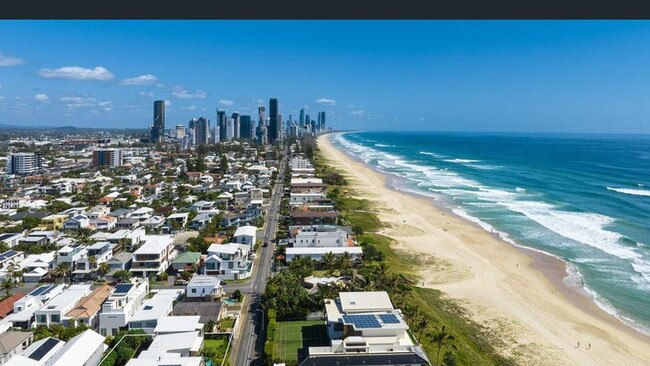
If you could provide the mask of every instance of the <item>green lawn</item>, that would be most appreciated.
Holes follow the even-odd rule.
[[[228,343],[228,338],[227,334],[222,336],[218,336],[213,339],[204,339],[204,346],[203,344],[204,349],[211,348],[215,350],[215,356],[212,358],[213,364],[221,365]],[[228,364],[228,360],[226,360],[226,364]],[[228,351],[230,354],[230,349]]]
[[[285,321],[283,322],[277,322],[273,337],[273,357],[286,361],[297,361],[299,350],[314,346],[329,346],[329,341],[324,321]]]

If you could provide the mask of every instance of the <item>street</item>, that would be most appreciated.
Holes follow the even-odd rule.
[[[242,324],[237,344],[233,346],[233,353],[231,358],[234,362],[234,366],[263,365],[263,350],[266,337],[264,326],[264,315],[261,305],[261,296],[264,291],[270,273],[274,250],[274,241],[276,236],[279,216],[278,212],[283,194],[283,180],[288,158],[288,150],[286,150],[278,171],[276,182],[273,189],[267,217],[266,227],[263,238],[263,243],[268,243],[268,247],[262,246],[259,252],[256,265],[253,270],[252,280],[248,283],[239,285],[234,284],[225,286],[226,292],[239,288],[241,292],[251,297],[248,311],[242,310]]]

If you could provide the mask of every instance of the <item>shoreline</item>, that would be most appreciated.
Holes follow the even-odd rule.
[[[531,353],[527,356],[555,364],[617,364],[623,361],[635,365],[650,364],[650,338],[599,307],[587,291],[573,287],[565,282],[569,268],[566,262],[552,254],[512,243],[487,231],[477,223],[467,219],[440,204],[432,197],[395,188],[395,177],[375,170],[333,146],[329,140],[333,133],[318,137],[318,145],[326,159],[346,176],[355,178],[349,184],[361,196],[389,209],[378,212],[379,220],[399,229],[382,233],[398,241],[400,249],[417,252],[444,262],[443,268],[422,268],[423,287],[435,288],[462,302],[464,307],[474,311],[471,317],[480,323],[488,324],[497,320],[508,322],[505,333],[509,333],[514,343]],[[401,227],[412,226],[411,233],[400,233]],[[516,349],[504,349],[504,353],[513,353]],[[582,347],[576,346],[582,340]]]

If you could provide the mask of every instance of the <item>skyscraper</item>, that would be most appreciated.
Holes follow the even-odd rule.
[[[93,159],[92,163],[93,167],[101,168],[113,168],[121,166],[123,161],[122,149],[98,149],[93,151]]]
[[[234,112],[231,117],[233,121],[233,139],[237,140],[240,139],[240,116],[238,112]]]
[[[203,145],[207,145],[209,140],[209,120],[204,117],[200,117],[199,119],[194,122],[195,129],[194,134],[195,132],[195,146]]]
[[[219,142],[223,142],[227,141],[227,125],[226,127],[227,121],[226,112],[223,110],[219,110],[218,108],[217,113],[217,123],[219,131]]]
[[[253,138],[253,127],[250,115],[241,115],[240,118],[240,138],[243,139],[249,139],[249,140]]]
[[[182,139],[186,134],[185,126],[181,124],[180,124],[176,126],[176,138],[178,139]]]
[[[165,124],[165,100],[158,100],[154,102],[154,109],[153,124],[150,130],[150,142],[156,143],[161,142],[164,136]]]
[[[299,119],[299,123],[300,127],[302,127],[304,126],[305,116],[305,112],[304,108],[301,108],[300,110]]]
[[[27,175],[37,173],[41,170],[42,164],[42,157],[34,153],[12,153],[7,157],[7,161],[6,170],[7,174],[23,175]]]
[[[260,127],[265,126],[266,117],[265,114],[265,106],[261,105],[258,108],[258,123]]]
[[[275,98],[271,98],[269,102],[269,117],[268,140],[268,144],[274,144],[276,140],[279,136],[278,113],[278,100]]]

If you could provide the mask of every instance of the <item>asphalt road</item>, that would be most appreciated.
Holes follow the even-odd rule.
[[[270,273],[274,247],[273,241],[276,237],[278,224],[280,203],[283,195],[283,180],[289,153],[287,149],[279,168],[276,183],[274,187],[267,217],[266,227],[263,238],[263,243],[269,243],[266,247],[262,246],[256,258],[257,263],[253,270],[252,281],[245,284],[235,284],[225,286],[226,292],[238,288],[245,294],[250,296],[249,308],[242,312],[242,325],[237,346],[233,350],[232,360],[234,360],[234,366],[263,366],[263,349],[266,336],[264,326],[264,315],[261,306],[261,296],[264,291]]]

